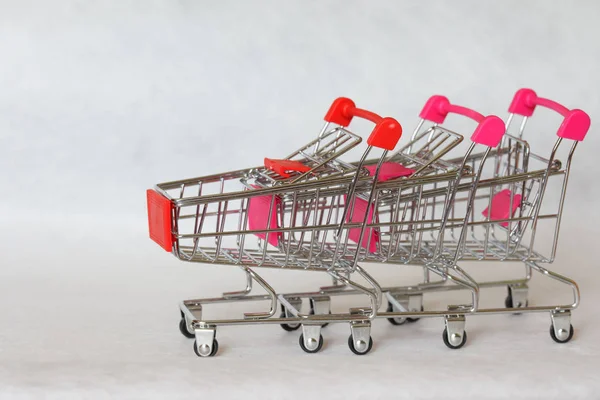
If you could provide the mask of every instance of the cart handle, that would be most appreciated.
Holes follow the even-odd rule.
[[[390,117],[382,117],[370,111],[362,109],[356,107],[354,102],[348,98],[340,97],[333,102],[324,118],[326,122],[334,123],[344,127],[348,126],[354,117],[362,118],[375,123],[375,127],[371,133],[367,141],[367,145],[389,150],[393,150],[402,135],[402,127],[398,121]]]
[[[589,129],[591,121],[589,115],[580,109],[574,109],[570,110],[564,106],[552,100],[540,97],[531,89],[523,88],[517,91],[509,108],[509,113],[518,114],[525,117],[531,117],[537,105],[543,107],[553,110],[564,118],[562,123],[557,132],[558,137],[579,141],[583,141]]]
[[[473,142],[491,147],[496,147],[499,143],[506,130],[504,122],[498,117],[494,115],[485,116],[475,110],[457,105],[451,104],[445,96],[435,95],[429,98],[419,115],[423,119],[439,124],[443,123],[449,113],[459,114],[465,116],[478,122],[478,125],[470,138]]]

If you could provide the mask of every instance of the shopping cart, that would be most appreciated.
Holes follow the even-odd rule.
[[[252,170],[244,171],[246,175],[227,173],[217,182],[213,176],[158,185],[160,193],[148,191],[150,219],[160,214],[160,225],[150,227],[152,237],[183,260],[238,265],[246,271],[248,284],[245,291],[224,294],[223,298],[186,302],[182,306],[182,333],[192,336],[190,329],[198,324],[191,310],[199,314],[201,305],[210,302],[261,299],[265,297],[247,297],[253,279],[269,293],[271,308],[268,313],[248,313],[245,320],[230,323],[247,323],[251,320],[277,322],[290,329],[299,327],[298,319],[303,320],[301,346],[308,352],[318,351],[322,343],[319,328],[328,322],[351,321],[353,337],[359,336],[359,331],[368,332],[369,320],[375,317],[381,302],[382,289],[356,262],[362,247],[371,249],[376,243],[358,246],[363,240],[358,238],[367,218],[363,215],[357,220],[352,207],[374,193],[373,187],[383,181],[393,182],[410,177],[411,183],[407,185],[412,197],[405,207],[414,203],[414,194],[425,187],[427,181],[435,181],[436,187],[450,194],[457,178],[467,169],[462,165],[444,163],[441,157],[463,140],[462,136],[434,124],[421,132],[422,121],[402,157],[403,164],[415,169],[395,163],[383,163],[387,152],[395,146],[401,132],[398,122],[356,108],[349,99],[340,98],[332,106],[325,119],[341,126],[348,125],[355,114],[377,122],[368,142],[369,146],[351,176],[319,177],[302,182],[290,182],[263,187],[248,184],[248,175],[252,176]],[[300,314],[298,307],[302,294],[278,295],[251,267],[266,267],[326,271],[338,282],[370,297],[372,306],[347,314],[329,315],[329,296],[314,294],[310,296],[313,316]],[[505,130],[497,117],[484,118],[478,114],[481,123],[474,138],[483,137],[490,124],[495,124],[495,134],[498,138]],[[385,149],[374,168],[361,168],[374,145]],[[218,194],[185,197],[195,185],[199,193],[209,183],[218,184]],[[245,190],[228,193],[223,189],[227,183],[241,183]],[[367,288],[350,279],[349,275],[356,272],[372,286]],[[285,320],[272,319],[277,309],[277,299],[283,308]],[[258,248],[248,249],[248,236],[258,236]],[[198,354],[212,354],[210,339],[204,346],[204,353],[196,347]],[[353,195],[357,196],[349,213],[346,203]],[[413,210],[410,214],[411,222],[422,214]],[[381,258],[384,252],[370,251],[372,255]],[[350,347],[359,354],[369,350]],[[386,189],[378,193],[393,195]],[[416,252],[409,258],[417,261]],[[465,109],[458,107],[457,111],[464,113]],[[398,183],[389,186],[396,190]],[[346,232],[345,241],[339,240]],[[228,321],[217,321],[221,326]],[[406,211],[401,217],[406,220]],[[344,292],[335,287],[337,293]]]
[[[510,113],[507,123],[508,131],[503,137],[501,145],[495,150],[488,148],[485,152],[449,161],[469,164],[472,171],[479,171],[473,176],[463,175],[458,183],[442,219],[440,232],[433,252],[438,254],[434,261],[426,264],[428,270],[460,285],[439,285],[398,289],[386,293],[393,310],[401,308],[396,297],[420,296],[430,291],[469,288],[473,296],[473,304],[448,307],[443,340],[449,348],[460,348],[466,343],[465,315],[514,312],[516,307],[520,313],[537,312],[550,312],[551,318],[550,336],[558,343],[568,342],[574,334],[570,321],[571,310],[579,304],[579,290],[575,281],[540,266],[553,262],[556,254],[560,224],[572,158],[578,142],[583,140],[590,126],[590,118],[581,110],[570,110],[554,102],[537,96],[532,90],[522,89],[517,92],[509,109]],[[547,107],[557,112],[564,118],[557,132],[558,137],[548,159],[533,153],[523,135],[527,120],[538,106]],[[529,306],[527,299],[527,282],[531,277],[533,269],[572,288],[573,302],[567,305]],[[525,263],[526,277],[519,279],[479,283],[457,265],[464,261],[487,261],[520,262]],[[478,306],[480,288],[508,285],[509,293],[505,301],[505,308],[482,309]],[[565,166],[556,157],[565,139],[574,141],[566,155]],[[523,117],[516,135],[510,133],[517,115]],[[409,315],[402,312],[388,312],[378,316],[390,318]],[[549,198],[547,189],[553,185],[559,195]],[[385,259],[386,264],[405,263],[405,259]],[[461,283],[447,272],[455,270],[465,282]],[[539,240],[538,227],[544,225],[544,240]],[[491,155],[493,162],[486,171],[485,160]],[[436,190],[423,193],[422,197],[436,196]],[[425,312],[419,316],[431,316],[437,313]],[[364,257],[365,261],[377,262],[371,257]]]
[[[398,123],[358,109],[347,99],[337,99],[325,119],[343,126],[348,125],[355,114],[377,122],[362,160],[341,171],[332,169],[301,176],[305,172],[297,171],[299,180],[270,180],[251,170],[158,185],[156,191],[148,191],[151,236],[182,260],[238,265],[247,273],[247,288],[240,292],[225,293],[221,298],[184,301],[181,306],[182,316],[180,328],[185,335],[196,339],[194,350],[200,356],[214,355],[217,351],[216,326],[249,323],[278,323],[290,330],[302,326],[300,345],[307,352],[318,352],[323,344],[320,328],[329,322],[350,322],[349,347],[357,354],[366,354],[371,348],[370,321],[378,315],[395,322],[413,318],[440,316],[445,318],[444,342],[451,348],[461,347],[466,340],[464,322],[466,314],[513,311],[507,309],[478,309],[479,285],[456,263],[460,260],[524,260],[529,268],[541,268],[535,261],[550,261],[529,249],[529,258],[522,258],[525,250],[521,243],[530,217],[535,221],[551,217],[538,213],[548,177],[559,175],[560,167],[552,154],[545,175],[530,174],[522,158],[531,156],[525,141],[510,138],[508,149],[493,151],[504,134],[504,124],[496,117],[485,117],[471,110],[452,105],[444,97],[434,96],[420,115],[434,124],[422,130],[423,120],[407,145],[386,160],[386,153],[394,147],[401,133]],[[286,268],[328,272],[340,284],[316,292],[279,295],[254,271],[253,267]],[[441,282],[426,282],[421,285],[399,288],[383,288],[360,266],[359,262],[420,265],[443,278]],[[244,319],[202,321],[202,305],[219,302],[271,300],[270,312],[246,313]],[[439,126],[450,111],[466,115],[478,121],[472,144],[461,159],[445,161],[441,158],[462,141],[462,136]],[[442,311],[421,311],[418,306],[426,291],[465,287],[472,292],[473,304]],[[352,310],[346,314],[330,314],[329,299],[331,295],[365,293],[371,300],[371,306]],[[575,303],[569,307],[553,308],[555,336],[560,339],[564,327],[556,328],[579,299],[575,284]],[[373,144],[386,150],[373,166],[366,160]],[[483,180],[485,162],[490,154],[494,155],[494,177]],[[483,198],[488,202],[484,221],[476,220],[473,211]],[[267,291],[267,295],[249,296],[253,279]],[[382,293],[386,293],[391,309],[378,314]],[[311,314],[300,314],[302,298],[310,298]],[[229,192],[224,190],[226,183],[240,183],[245,190]],[[509,231],[509,247],[498,240],[497,231]],[[202,195],[202,190],[210,183],[217,187],[215,194]],[[555,216],[559,220],[572,151],[569,157],[559,212]],[[365,278],[368,288],[349,278],[352,273]],[[481,154],[472,154],[475,145],[482,145],[487,149]],[[201,196],[184,196],[193,185]],[[257,248],[251,248],[246,244],[252,237],[257,238]],[[525,307],[524,311],[547,311],[551,308]],[[338,159],[323,157],[328,164],[334,166]],[[572,281],[551,273],[553,277],[573,285]],[[474,232],[483,227],[483,240]],[[575,138],[569,129],[562,137]],[[284,313],[276,318],[279,303]],[[533,211],[523,217],[530,203]],[[504,249],[504,258],[498,256],[498,249]],[[583,114],[576,114],[580,126]],[[519,216],[513,214],[520,207]]]

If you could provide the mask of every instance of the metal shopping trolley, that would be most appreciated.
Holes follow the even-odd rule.
[[[414,198],[427,182],[435,182],[436,188],[445,191],[446,201],[463,169],[469,169],[463,165],[446,163],[440,158],[463,140],[462,136],[434,124],[420,132],[423,122],[419,126],[402,157],[404,165],[384,162],[386,152],[394,148],[402,130],[396,121],[356,108],[350,100],[342,98],[335,101],[325,119],[341,126],[348,125],[354,116],[362,116],[377,123],[368,141],[369,146],[352,174],[320,177],[300,182],[280,182],[262,187],[248,182],[254,177],[252,170],[246,170],[244,174],[223,174],[218,181],[214,176],[158,185],[157,191],[148,191],[152,237],[183,260],[237,265],[246,271],[248,285],[245,291],[224,294],[222,298],[183,302],[180,328],[183,333],[197,338],[196,352],[201,355],[213,354],[212,342],[204,337],[199,341],[199,332],[213,332],[216,325],[244,323],[279,323],[287,329],[298,328],[302,322],[301,348],[309,352],[319,351],[322,343],[319,327],[330,322],[351,322],[352,337],[366,336],[369,340],[349,340],[351,350],[363,355],[370,349],[369,320],[375,317],[381,302],[382,289],[355,261],[362,247],[369,248],[376,245],[374,241],[359,247],[362,240],[356,237],[366,220],[364,215],[357,219],[353,210],[348,211],[347,202],[352,208],[374,193],[373,187],[383,181],[395,182],[410,175],[410,199],[402,203],[405,210],[420,202]],[[325,293],[279,295],[250,267],[263,267],[325,271],[342,284]],[[271,298],[271,310],[266,313],[247,313],[244,320],[206,321],[200,320],[202,304],[226,301],[245,301]],[[329,314],[329,294],[347,294],[339,286],[348,287],[371,298],[371,306],[341,314]],[[481,136],[490,124],[495,124],[495,136],[500,137],[504,131],[502,123],[497,117],[483,119],[474,137]],[[386,149],[375,166],[361,167],[374,145]],[[302,297],[309,296],[313,315],[301,314],[298,305]],[[269,296],[248,296],[254,279],[268,292]],[[210,183],[217,187],[216,194],[195,196]],[[352,272],[364,278],[372,287],[367,288],[350,279]],[[402,213],[403,221],[422,218],[421,212]],[[274,318],[278,301],[284,312],[280,318]],[[246,241],[258,237],[257,248],[251,248]],[[233,183],[238,190],[227,193],[224,186]],[[334,238],[341,238],[344,228],[347,232],[345,241],[330,242]],[[421,254],[418,250],[409,258],[416,262]],[[432,254],[427,252],[421,258],[430,259]],[[347,201],[356,195],[354,203]],[[397,182],[389,188],[397,189]],[[383,193],[391,196],[387,189]]]
[[[584,138],[590,126],[590,118],[581,110],[570,110],[553,101],[539,97],[528,88],[517,91],[509,109],[508,132],[503,136],[501,145],[496,149],[489,147],[484,152],[448,161],[465,163],[471,166],[471,171],[478,171],[474,175],[464,174],[460,179],[444,212],[440,232],[436,239],[434,262],[425,263],[428,270],[441,276],[446,283],[459,282],[447,273],[455,269],[467,281],[459,285],[438,285],[397,289],[386,293],[391,305],[398,306],[396,296],[420,296],[431,291],[467,288],[472,291],[473,301],[469,305],[449,306],[445,316],[446,326],[443,333],[444,343],[451,348],[461,348],[466,341],[465,314],[508,313],[519,307],[519,313],[538,312],[550,312],[551,318],[550,336],[558,343],[568,342],[574,334],[570,321],[571,310],[579,304],[579,289],[573,280],[549,270],[541,265],[553,262],[556,254],[560,224],[570,169],[575,148]],[[558,112],[564,118],[557,132],[558,137],[548,159],[533,153],[523,135],[527,120],[538,106],[546,107]],[[527,299],[527,283],[533,271],[537,271],[572,288],[573,302],[567,305],[529,306]],[[464,261],[495,261],[525,263],[526,277],[517,279],[491,282],[477,282],[457,264]],[[482,309],[478,306],[480,288],[507,285],[510,292],[505,301],[505,308]],[[565,139],[572,140],[573,144],[567,152],[565,165],[557,158]],[[517,133],[512,135],[511,130],[517,116],[523,116]],[[406,263],[406,259],[385,259],[386,264]],[[438,99],[439,105],[434,108],[449,110],[444,99]],[[405,313],[389,312],[378,315],[384,317],[401,316]],[[437,195],[435,189],[422,194],[423,198]],[[375,258],[367,256],[362,261],[377,262]],[[435,316],[437,312],[425,312],[420,316]],[[539,230],[542,225],[545,232],[541,240]],[[485,163],[487,157],[492,157],[492,162]],[[555,193],[548,193],[551,186]],[[424,218],[420,223],[428,225]]]
[[[262,322],[269,317],[269,322],[288,323],[284,317],[280,322],[274,317],[279,299],[289,312],[292,308],[283,298],[278,298],[269,284],[249,267],[261,267],[310,270],[327,270],[315,255],[305,249],[306,231],[303,227],[306,221],[306,212],[322,206],[315,195],[321,189],[346,190],[360,178],[368,178],[369,171],[349,164],[343,164],[337,156],[343,151],[332,152],[331,148],[339,148],[342,141],[349,137],[355,145],[361,139],[344,128],[356,116],[372,120],[376,125],[369,138],[366,156],[374,146],[384,148],[383,158],[388,151],[394,148],[402,132],[400,124],[392,118],[382,118],[375,114],[358,108],[348,99],[340,99],[333,104],[326,116],[328,123],[334,123],[338,126],[329,131],[326,124],[318,140],[333,136],[334,146],[312,142],[294,155],[301,155],[301,160],[285,160],[304,165],[313,162],[311,170],[298,170],[299,165],[277,161],[286,169],[282,170],[265,159],[265,168],[257,168],[163,184],[147,192],[150,229],[150,236],[167,251],[171,251],[182,260],[240,266],[246,272],[248,286],[245,291],[225,294],[223,298],[250,300],[249,293],[253,281],[258,282],[269,294],[272,309],[264,313],[247,313],[241,322]],[[189,307],[183,306],[182,331],[191,334],[195,319]],[[195,348],[200,355],[213,354],[212,340],[205,346],[199,344]],[[321,155],[323,161],[315,161],[315,155]],[[347,170],[339,171],[339,165],[345,166]],[[291,172],[296,174],[296,178],[290,179]],[[197,343],[202,335],[196,334]],[[327,170],[322,166],[334,166]],[[369,278],[362,270],[358,272]],[[299,232],[299,237],[291,234]],[[194,310],[199,313],[199,305]]]
[[[157,190],[148,192],[151,235],[165,248],[184,260],[237,265],[246,271],[247,290],[225,294],[220,298],[183,301],[180,329],[187,336],[196,338],[194,349],[199,356],[213,355],[217,352],[216,326],[249,323],[279,323],[291,330],[302,325],[300,345],[306,352],[317,352],[322,346],[321,326],[331,322],[350,322],[349,347],[357,354],[365,354],[371,349],[370,320],[379,316],[395,321],[428,316],[445,316],[444,342],[451,348],[461,347],[466,339],[464,317],[467,313],[504,312],[508,309],[478,310],[479,285],[456,262],[464,259],[489,260],[500,246],[497,237],[476,239],[475,228],[485,227],[485,235],[507,227],[513,237],[522,237],[528,225],[521,211],[515,221],[514,210],[542,201],[546,183],[519,181],[517,177],[524,165],[511,167],[510,161],[530,152],[526,149],[494,150],[504,133],[504,124],[496,117],[485,117],[471,110],[452,105],[444,97],[431,98],[422,113],[423,119],[433,121],[433,125],[421,131],[423,120],[408,144],[386,160],[386,152],[395,146],[401,131],[397,122],[357,109],[348,99],[337,99],[325,119],[345,126],[355,114],[373,120],[377,125],[367,143],[386,149],[375,165],[365,167],[370,145],[360,161],[341,171],[313,173],[296,180],[268,179],[251,171],[188,180],[158,185]],[[278,294],[254,271],[253,266],[328,272],[340,284],[312,293]],[[427,282],[413,287],[383,288],[360,266],[359,262],[420,265],[443,278],[441,282]],[[447,290],[458,286],[472,290],[473,304],[442,311],[407,310],[403,300],[421,299],[428,290]],[[270,312],[247,313],[244,319],[206,321],[201,318],[202,305],[217,302],[271,300]],[[464,114],[478,121],[472,144],[461,159],[446,161],[441,158],[462,141],[462,136],[440,127],[449,111]],[[332,294],[365,293],[371,300],[370,307],[350,310],[348,314],[329,314],[329,298]],[[208,182],[217,187],[215,195],[185,196],[185,189],[201,192]],[[485,162],[490,154],[494,154],[494,178],[483,180]],[[488,203],[483,222],[475,219],[473,210],[483,197]],[[249,296],[253,279],[267,291],[267,295]],[[309,298],[313,315],[300,313],[301,298]],[[378,314],[382,293],[386,293],[391,309]],[[515,244],[506,253],[522,255],[521,239],[511,239]],[[225,192],[225,180],[241,184],[244,190]],[[553,155],[546,176],[555,175],[556,162]],[[362,276],[369,288],[350,279],[352,274]],[[477,143],[487,148],[481,155],[471,154]],[[249,238],[259,239],[253,249],[247,243]],[[514,233],[511,227],[515,222],[522,228]],[[278,303],[284,313],[277,319]],[[500,176],[500,165],[505,167],[505,176]],[[515,185],[529,189],[518,192]],[[338,162],[333,156],[326,163]],[[536,257],[525,260],[520,261],[535,262]]]

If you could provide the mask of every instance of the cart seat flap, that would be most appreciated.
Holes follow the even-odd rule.
[[[289,178],[291,176],[290,172],[299,172],[304,173],[310,171],[312,168],[298,161],[285,159],[276,159],[264,158],[264,167],[275,172],[279,175],[285,178]]]
[[[365,220],[365,215],[368,209],[367,223],[372,223],[374,218],[373,206],[368,207],[368,203],[365,199],[355,198],[353,211],[351,217],[348,213],[346,216],[346,222],[357,223],[362,224]],[[367,249],[367,245],[370,253],[376,252],[379,238],[378,233],[372,228],[366,228],[363,238],[360,244],[363,248]],[[351,228],[349,231],[349,239],[356,243],[360,242],[361,228]],[[353,207],[349,203],[346,195],[344,196],[346,207]]]
[[[149,234],[150,238],[162,247],[166,252],[171,252],[173,247],[173,239],[171,223],[171,218],[173,206],[170,200],[163,196],[159,193],[152,189],[147,189],[147,206],[149,230]]]
[[[490,216],[490,220],[502,220],[512,218],[517,208],[520,206],[522,197],[520,194],[512,194],[511,190],[506,189],[499,192],[493,197],[491,205],[491,210],[486,209],[481,213],[487,218],[489,213]],[[508,222],[501,222],[500,225],[504,227],[508,227]],[[511,205],[511,195],[514,197]]]
[[[378,178],[378,181],[382,182],[400,177],[408,176],[412,175],[415,171],[409,168],[404,167],[403,165],[395,162],[384,162],[381,166]],[[370,174],[370,176],[374,176],[376,169],[376,165],[371,165],[366,167]]]
[[[272,195],[266,195],[262,196],[258,196],[250,197],[248,208],[248,226],[250,230],[274,230],[279,228],[279,221],[278,212],[281,208],[281,200],[278,196]],[[270,244],[277,247],[283,235],[282,232],[264,232],[260,233],[256,233],[256,236],[266,241]],[[259,187],[252,185],[256,188]]]

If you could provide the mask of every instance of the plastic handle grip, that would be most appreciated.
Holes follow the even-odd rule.
[[[504,123],[499,117],[493,115],[485,116],[478,112],[472,109],[452,104],[446,97],[439,95],[433,95],[426,103],[419,115],[423,119],[440,124],[444,122],[448,114],[452,113],[461,115],[477,121],[478,125],[470,138],[473,142],[491,147],[496,147],[499,143],[506,130]]]
[[[509,108],[509,113],[518,114],[525,117],[532,116],[537,106],[545,107],[554,111],[564,117],[563,121],[557,132],[558,137],[579,141],[583,141],[589,129],[591,122],[589,115],[580,109],[574,109],[570,110],[564,106],[552,100],[538,97],[534,90],[524,88],[517,91]]]
[[[348,126],[354,117],[362,118],[375,123],[375,127],[371,133],[367,141],[368,145],[388,150],[393,150],[402,135],[402,127],[399,122],[390,117],[382,117],[370,111],[362,109],[356,107],[352,99],[340,97],[333,102],[324,119],[328,122],[334,123],[344,127]]]

